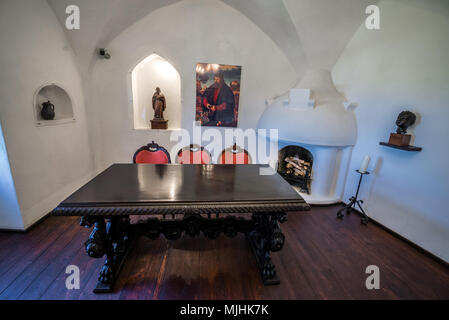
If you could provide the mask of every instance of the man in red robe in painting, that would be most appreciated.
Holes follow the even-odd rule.
[[[222,73],[217,73],[214,77],[214,83],[208,88],[206,90],[203,97],[203,107],[210,111],[209,116],[210,120],[218,126],[229,123],[232,123],[234,119],[234,110],[235,104],[234,95],[230,87],[225,83],[224,78]]]

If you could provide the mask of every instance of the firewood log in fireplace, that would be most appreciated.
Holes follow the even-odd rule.
[[[287,146],[280,150],[278,159],[280,160],[278,171],[289,183],[296,186],[300,188],[301,192],[309,193],[310,191],[311,175],[312,171],[313,157],[311,153],[306,149],[296,146]]]
[[[286,167],[288,168],[292,168],[294,167],[298,169],[303,170],[308,168],[308,165],[306,164],[299,164],[292,160],[288,160],[287,157],[285,160],[287,163]]]
[[[289,160],[290,156],[288,159],[287,157],[284,161],[288,163],[286,166],[288,167],[289,164],[294,167],[299,168],[297,169],[302,169],[299,164],[298,164],[290,159]]]
[[[286,166],[287,167],[291,168],[291,166],[299,167],[301,168],[305,168],[307,169],[310,165],[310,163],[306,161],[302,160],[292,157],[288,157],[283,160],[288,163]]]
[[[286,175],[287,174],[294,174],[296,176],[300,176],[305,177],[306,175],[306,169],[302,168],[300,169],[292,165],[287,165]]]
[[[294,170],[293,168],[295,176],[298,176],[299,175],[304,177],[306,175],[306,171],[297,169],[295,168]]]

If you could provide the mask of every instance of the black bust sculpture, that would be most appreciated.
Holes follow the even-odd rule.
[[[415,122],[416,120],[416,116],[413,112],[407,111],[402,111],[398,116],[396,121],[396,125],[398,126],[396,133],[401,134],[406,134],[407,132],[408,127],[412,126]]]

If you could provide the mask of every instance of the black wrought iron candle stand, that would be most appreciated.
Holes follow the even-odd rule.
[[[363,200],[358,200],[358,196],[363,176],[367,174],[369,174],[369,172],[360,172],[359,170],[355,170],[360,174],[360,177],[356,193],[356,195],[350,198],[349,199],[350,202],[344,207],[337,212],[337,218],[343,218],[344,214],[342,213],[345,209],[347,214],[349,214],[351,210],[351,209],[355,209],[356,205],[358,206],[362,215],[361,222],[365,225],[368,223],[369,219],[362,207],[361,204],[363,204]]]

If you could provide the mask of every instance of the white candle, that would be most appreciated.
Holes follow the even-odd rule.
[[[367,155],[366,155],[363,160],[359,170],[361,173],[365,173],[366,172],[370,161],[370,157]]]

